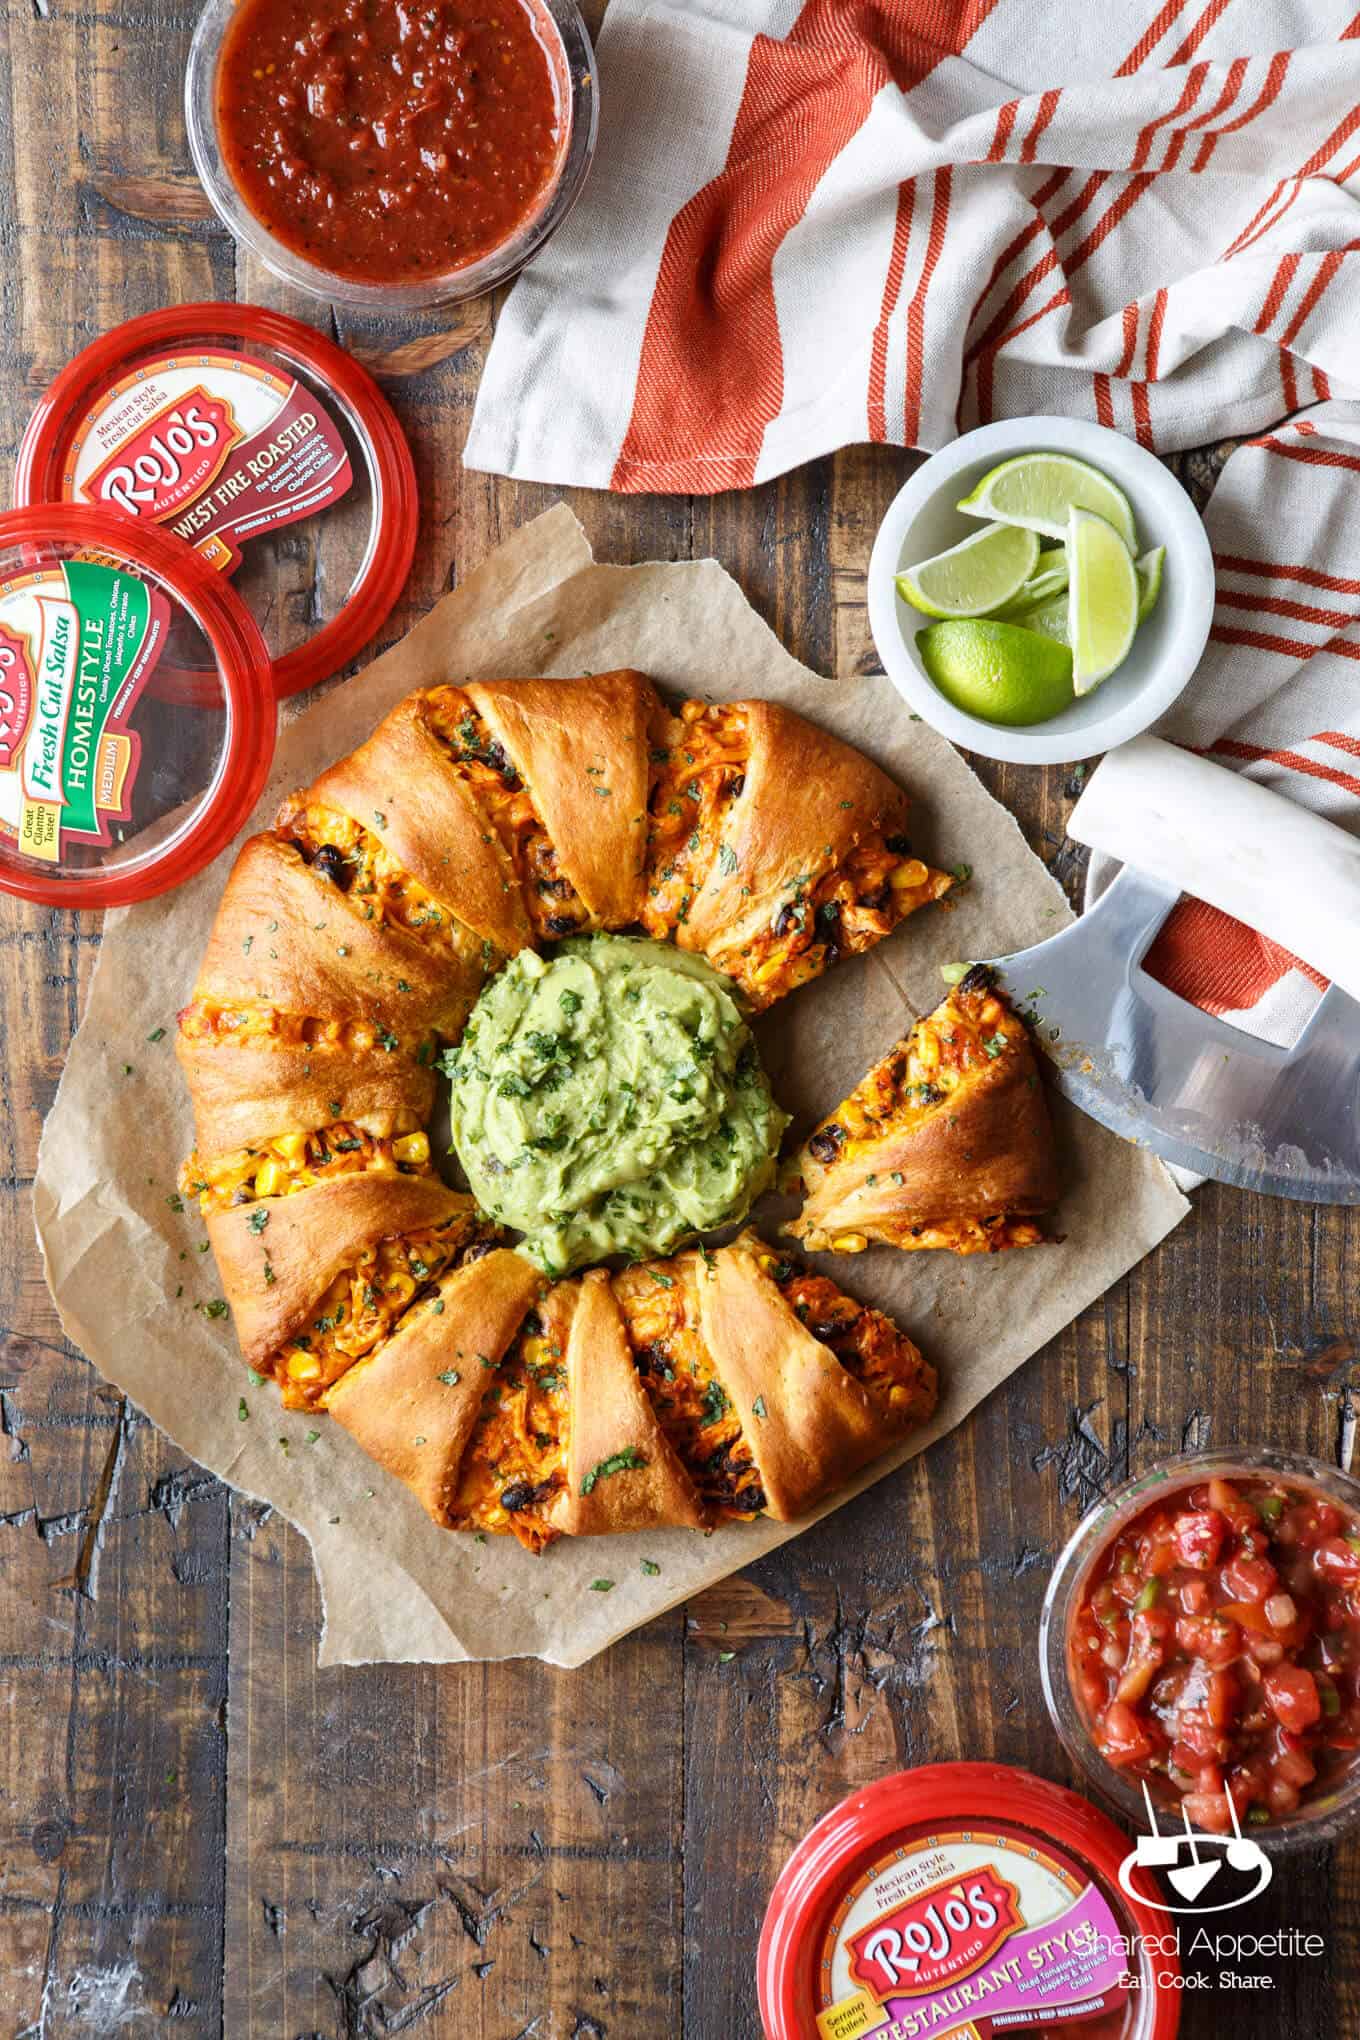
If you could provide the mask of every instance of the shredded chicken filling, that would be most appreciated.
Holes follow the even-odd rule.
[[[858,954],[884,938],[907,916],[948,892],[955,882],[951,875],[935,871],[913,855],[905,835],[877,833],[854,847],[842,861],[815,881],[796,877],[765,929],[733,951],[712,950],[711,961],[738,981],[752,1010],[762,1011],[794,988],[817,977],[844,955]]]
[[[195,1150],[180,1171],[180,1188],[185,1197],[196,1197],[204,1217],[262,1199],[289,1194],[341,1176],[362,1173],[430,1174],[430,1139],[406,1113],[391,1136],[376,1137],[354,1122],[340,1119],[313,1131],[283,1134],[204,1164]]]
[[[300,797],[280,811],[278,832],[294,843],[312,870],[347,896],[354,910],[364,918],[401,929],[416,937],[431,952],[490,970],[497,960],[494,945],[478,937],[404,868],[374,831],[345,813]]]
[[[553,1322],[549,1300],[544,1315],[531,1311],[494,1377],[488,1381],[477,1423],[464,1455],[452,1514],[457,1528],[513,1534],[530,1550],[539,1552],[559,1534],[546,1521],[547,1509],[564,1484],[568,1403],[564,1332]],[[476,1363],[491,1370],[493,1363],[478,1355]]]
[[[740,707],[685,701],[679,716],[668,720],[651,755],[655,774],[649,803],[647,885],[642,921],[651,934],[665,940],[686,920],[695,894],[704,886],[719,851],[724,823],[744,790],[749,741],[746,713]]]
[[[179,1031],[186,1039],[224,1045],[243,1042],[325,1048],[346,1055],[366,1052],[385,1040],[383,1030],[365,1021],[334,1019],[288,1012],[261,1000],[234,1005],[196,998],[178,1014]],[[432,1044],[416,1056],[419,1061],[431,1060]]]
[[[404,1311],[450,1268],[459,1264],[486,1238],[486,1227],[476,1216],[460,1214],[441,1227],[378,1241],[358,1255],[353,1263],[336,1276],[316,1304],[310,1324],[287,1338],[264,1365],[263,1372],[277,1378],[285,1407],[306,1408],[324,1404],[326,1391],[360,1358],[369,1353],[391,1332]],[[264,1267],[268,1270],[268,1236],[261,1234]]]
[[[847,1371],[861,1383],[886,1426],[905,1429],[924,1420],[935,1406],[936,1373],[911,1339],[883,1313],[858,1303],[825,1277],[811,1273],[791,1259],[769,1255],[763,1264],[797,1317],[817,1339],[830,1348]]]
[[[491,823],[515,871],[534,932],[542,939],[557,940],[595,926],[594,919],[560,866],[557,854],[521,776],[463,690],[446,686],[429,690],[424,697],[426,726],[440,742]]]
[[[625,1270],[614,1283],[637,1371],[660,1425],[693,1480],[703,1502],[723,1516],[747,1519],[765,1508],[766,1498],[751,1448],[697,1326],[697,1301],[692,1292],[692,1262],[647,1263]]]

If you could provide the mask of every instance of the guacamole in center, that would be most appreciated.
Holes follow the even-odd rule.
[[[788,1118],[774,1102],[753,1039],[725,980],[695,956],[643,939],[604,934],[567,940],[550,959],[524,950],[483,990],[459,1045],[443,1059],[450,1080],[453,1145],[482,1209],[525,1235],[524,1250],[552,1277],[617,1253],[636,1258],[664,1255],[689,1236],[743,1218],[754,1198],[773,1183],[776,1153]]]

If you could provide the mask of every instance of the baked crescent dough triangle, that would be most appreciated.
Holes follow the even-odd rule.
[[[431,1296],[409,1309],[390,1338],[371,1357],[358,1361],[329,1391],[325,1407],[377,1462],[410,1487],[435,1522],[450,1527],[458,1477],[466,1446],[478,1419],[487,1382],[487,1363],[498,1364],[546,1282],[538,1270],[511,1249],[499,1248],[440,1278]]]
[[[903,1249],[944,1248],[964,1254],[1035,1244],[1045,1237],[1034,1219],[1055,1204],[1059,1186],[1051,1123],[1030,1036],[985,966],[974,966],[936,1010],[916,1023],[809,1138],[795,1164],[807,1195],[802,1211],[787,1229],[810,1248],[857,1252],[873,1240]]]

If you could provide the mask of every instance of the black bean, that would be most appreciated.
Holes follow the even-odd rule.
[[[837,1339],[845,1336],[852,1328],[853,1320],[848,1322],[843,1320],[829,1319],[810,1325],[809,1329],[814,1337],[826,1344],[833,1344]]]
[[[547,930],[551,935],[564,936],[569,935],[576,931],[577,924],[573,916],[567,915],[553,915],[548,917],[546,924]]]
[[[767,1498],[762,1486],[755,1484],[744,1489],[739,1496],[741,1508],[753,1512],[763,1511],[767,1505]]]
[[[799,1272],[797,1263],[790,1259],[785,1259],[778,1262],[772,1272],[772,1278],[776,1285],[781,1285],[790,1280]]]
[[[861,897],[860,904],[870,911],[882,911],[890,907],[892,900],[892,891],[890,886],[885,884],[870,894]]]
[[[312,867],[319,875],[335,885],[343,892],[348,892],[353,882],[354,870],[340,850],[332,844],[324,844],[317,850]]]
[[[841,925],[841,915],[842,911],[840,902],[834,900],[821,903],[817,908],[815,919],[818,932],[824,940],[834,940],[838,938]]]
[[[660,1372],[666,1363],[665,1349],[659,1342],[652,1342],[636,1350],[635,1366],[638,1373],[645,1376],[654,1370]]]
[[[735,800],[741,796],[744,791],[747,776],[743,773],[738,773],[729,783],[727,789],[729,797]]]
[[[965,996],[990,991],[995,985],[995,972],[985,964],[973,964],[956,987],[956,995]]]
[[[773,932],[776,937],[784,937],[793,931],[799,924],[799,910],[794,904],[786,904],[781,909],[773,925]]]
[[[542,895],[564,899],[571,897],[572,887],[570,881],[564,878],[540,878],[537,883],[538,892]]]
[[[461,1267],[468,1266],[497,1250],[497,1243],[490,1239],[480,1239],[471,1243],[462,1250],[456,1258],[456,1266]]]
[[[829,1165],[837,1159],[840,1147],[845,1139],[845,1130],[836,1123],[832,1123],[813,1135],[808,1142],[809,1152],[819,1161]]]
[[[884,847],[893,855],[904,858],[911,855],[911,844],[909,838],[900,832],[884,836]]]
[[[536,1497],[535,1487],[531,1483],[521,1482],[510,1486],[503,1490],[500,1497],[501,1506],[509,1513],[513,1513],[532,1505]]]

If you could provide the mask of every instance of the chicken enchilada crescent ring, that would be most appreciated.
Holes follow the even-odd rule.
[[[201,1207],[247,1365],[277,1381],[287,1407],[326,1409],[447,1528],[511,1532],[536,1551],[560,1535],[803,1513],[932,1413],[935,1371],[898,1327],[747,1232],[730,1245],[551,1282],[465,1194],[446,1187],[430,1159],[436,1054],[458,1040],[481,989],[512,956],[572,937],[631,928],[707,960],[757,1013],[843,956],[865,950],[954,882],[912,854],[904,793],[864,756],[784,708],[764,701],[666,706],[643,674],[621,671],[570,680],[513,680],[435,686],[407,696],[360,747],[282,805],[275,827],[247,840],[229,877],[176,1045],[193,1099],[197,1143],[181,1181]]]

